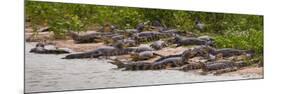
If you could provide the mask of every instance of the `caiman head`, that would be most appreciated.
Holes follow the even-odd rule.
[[[137,32],[142,32],[144,30],[145,24],[143,23],[141,23],[137,25],[136,28]]]
[[[121,49],[128,47],[129,46],[125,43],[123,42],[125,41],[120,41],[122,40],[118,41],[115,43],[110,46],[112,46],[116,48]]]
[[[215,49],[209,46],[200,46],[200,47],[192,49],[189,49],[183,52],[182,57],[183,62],[188,62],[188,59],[199,56],[207,58],[209,58],[210,54],[214,53]]]
[[[77,33],[73,32],[67,32],[67,34],[66,35],[71,37],[73,39],[77,39],[77,38],[79,35]]]
[[[91,59],[92,58],[96,58],[103,55],[103,53],[101,51],[97,50],[93,52],[90,54]]]
[[[207,36],[201,36],[197,38],[205,41],[206,41],[206,44],[204,45],[215,46],[215,39],[213,37]]]
[[[33,53],[40,53],[45,51],[44,47],[36,47],[34,48],[33,48],[28,52]]]
[[[37,43],[35,47],[43,47],[44,49],[45,45],[45,44],[41,42]]]
[[[216,49],[210,46],[206,45],[204,45],[204,47],[203,45],[204,51],[205,49],[208,54],[213,54],[211,55],[215,54]]]
[[[117,59],[112,59],[109,61],[107,62],[117,66],[117,68],[124,68],[126,66],[124,65],[126,64],[122,63],[123,62]]]
[[[179,43],[182,39],[183,38],[179,36],[175,36],[173,42],[175,43]]]
[[[43,51],[45,46],[44,43],[40,42],[36,44],[34,49],[33,47],[29,52],[39,52]]]
[[[181,59],[182,57],[182,62],[187,63],[189,62],[187,61],[197,53],[195,53],[191,50],[193,49],[187,49],[189,50],[185,50],[182,54]]]

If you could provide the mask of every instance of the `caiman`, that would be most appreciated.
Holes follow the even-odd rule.
[[[128,54],[132,51],[131,49],[121,48],[110,46],[104,46],[106,47],[101,47],[96,49],[92,51],[80,53],[67,55],[67,56],[62,59],[72,59],[87,58],[97,58],[101,56],[110,56],[123,55]]]
[[[213,42],[208,41],[210,40],[206,40],[198,38],[185,38],[177,36],[174,38],[174,43],[177,44],[177,47],[182,46],[197,45],[214,45],[212,44]]]
[[[62,49],[57,49],[59,48],[53,49],[47,49],[45,48],[45,44],[41,43],[37,43],[34,49],[33,47],[29,52],[31,53],[44,54],[62,54],[71,53],[69,51]]]
[[[156,50],[161,50],[163,48],[168,46],[168,45],[165,41],[159,40],[154,42],[149,46],[155,49]]]

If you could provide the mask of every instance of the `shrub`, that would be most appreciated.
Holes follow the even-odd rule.
[[[107,6],[80,4],[51,3],[45,2],[27,1],[25,9],[26,9],[26,16],[30,21],[32,27],[36,30],[38,26],[46,25],[51,27],[51,29],[54,33],[57,38],[64,38],[66,32],[70,31],[79,32],[84,31],[93,25],[102,25],[106,23],[110,23],[117,26],[121,29],[130,28],[135,28],[136,25],[142,22],[159,20],[162,24],[168,27],[173,28],[179,29],[182,31],[190,31],[194,32],[194,23],[196,16],[205,24],[206,28],[203,33],[208,33],[208,34],[216,36],[216,45],[222,48],[226,47],[233,48],[245,49],[250,50],[254,50],[261,55],[263,51],[263,16],[251,15],[233,14],[215,13],[203,12],[185,11],[156,9],[136,8],[125,7]]]
[[[223,35],[219,35],[215,37],[215,42],[217,47],[222,48],[233,48],[249,50],[254,50],[257,54],[262,55],[263,53],[263,32],[261,31],[257,31],[253,29],[248,30],[250,31],[236,32],[229,32]]]

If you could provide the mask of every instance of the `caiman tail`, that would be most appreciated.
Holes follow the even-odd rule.
[[[180,54],[176,54],[178,55],[173,55],[165,56],[161,55],[160,57],[162,58],[157,59],[155,62],[161,61],[168,58],[175,57],[181,57],[183,55]]]
[[[165,56],[154,52],[153,55],[163,57]]]
[[[46,50],[46,52],[44,53],[49,54],[62,54],[71,53],[68,51],[58,49],[54,50]]]
[[[83,53],[80,53],[76,54],[71,54],[64,57],[61,59],[76,59],[87,58],[91,58],[91,56],[92,55]]]

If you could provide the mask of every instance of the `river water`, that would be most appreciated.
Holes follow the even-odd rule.
[[[208,81],[229,80],[243,79],[256,78],[261,78],[261,75],[252,75],[254,74],[246,75],[221,76],[205,75],[200,75],[194,72],[184,72],[176,70],[139,71],[124,71],[116,69],[115,70],[116,66],[106,63],[106,60],[96,59],[76,59],[70,60],[60,59],[67,54],[61,55],[46,55],[29,53],[28,51],[33,47],[34,47],[35,43],[26,43],[25,63],[25,92],[42,92],[55,91],[68,90],[89,89],[106,88],[135,86],[144,85],[156,85],[165,84],[184,83],[188,83]]]

